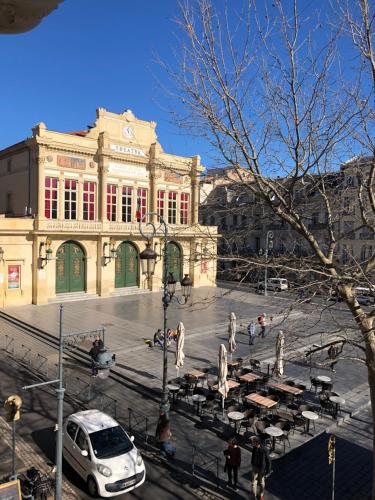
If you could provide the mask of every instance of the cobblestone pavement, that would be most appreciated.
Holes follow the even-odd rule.
[[[116,380],[110,379],[103,381],[95,379],[95,387],[118,400],[118,414],[125,416],[128,406],[150,417],[153,432],[158,408],[162,362],[162,350],[155,348],[149,349],[143,342],[143,338],[151,338],[156,328],[161,325],[162,311],[160,294],[149,294],[136,297],[123,297],[65,304],[64,331],[88,330],[104,324],[107,330],[106,341],[109,348],[117,353]],[[168,310],[171,326],[175,327],[179,319],[185,322],[186,332],[185,348],[186,358],[181,374],[192,368],[208,367],[215,371],[219,343],[227,342],[227,319],[229,311],[236,311],[239,332],[251,317],[255,319],[260,311],[275,316],[265,340],[256,338],[255,346],[249,347],[246,335],[238,333],[236,357],[250,355],[263,361],[263,368],[274,361],[275,336],[280,328],[292,332],[303,325],[303,332],[298,337],[290,338],[289,351],[302,351],[308,346],[322,341],[326,332],[332,328],[332,316],[330,311],[326,312],[318,323],[313,305],[292,310],[285,319],[284,313],[290,309],[287,299],[273,296],[267,297],[235,291],[228,295],[225,290],[195,290],[192,307],[186,309],[171,305]],[[173,432],[178,451],[175,465],[178,470],[189,471],[191,466],[191,447],[198,444],[202,449],[222,456],[226,435],[222,428],[215,430],[205,428],[194,414],[194,409],[181,402],[172,414]],[[353,362],[339,363],[336,367],[337,372],[333,375],[323,368],[309,368],[293,362],[286,365],[286,375],[308,384],[310,375],[327,374],[333,378],[335,391],[343,395],[348,393],[346,410],[351,411],[368,400],[366,389],[366,372],[362,365]],[[298,477],[314,469],[311,464],[316,460],[321,465],[325,437],[324,433],[307,442],[300,442],[300,447],[275,462],[274,473],[268,481],[269,498],[294,499],[300,496],[285,496],[284,487],[290,483],[283,479],[303,462],[305,469],[298,471]],[[5,311],[56,335],[58,331],[58,305],[53,304],[46,306],[29,306],[9,309]],[[4,337],[5,333],[16,336],[18,343],[29,344],[34,352],[42,352],[52,364],[56,358],[56,354],[0,320],[0,334]],[[244,442],[243,463],[239,494],[221,490],[220,495],[226,498],[248,498],[250,462],[248,446]],[[164,478],[162,465],[155,464],[148,481],[157,489]],[[67,372],[72,369],[82,378],[89,379],[87,366],[66,363]],[[173,364],[173,345],[169,354],[169,378],[176,374]],[[180,498],[190,498],[191,490],[183,489]],[[322,426],[317,429],[317,434],[329,426],[322,421]],[[339,320],[347,321],[346,313],[340,313]],[[302,498],[328,498],[323,495],[307,497],[303,494]],[[314,480],[310,482],[311,491],[315,492]],[[293,458],[297,452],[302,455],[298,460]],[[221,465],[221,480],[225,479]],[[136,494],[143,495],[141,487]],[[82,492],[82,484],[76,486]],[[185,481],[180,477],[181,485]]]

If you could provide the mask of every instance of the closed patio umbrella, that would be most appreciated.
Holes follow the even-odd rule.
[[[177,329],[176,349],[175,356],[175,364],[177,371],[177,375],[178,377],[179,370],[183,365],[185,356],[184,351],[183,353],[184,345],[185,329],[183,323],[179,322]]]
[[[218,364],[218,391],[222,396],[222,407],[224,412],[224,401],[228,394],[229,390],[227,380],[228,369],[227,364],[227,352],[224,344],[221,344],[219,349]]]
[[[283,331],[280,330],[277,336],[276,345],[276,350],[275,371],[275,375],[278,377],[282,377],[284,373],[284,344],[285,340]]]
[[[235,313],[231,312],[229,316],[228,335],[228,351],[230,354],[232,359],[232,354],[236,349],[236,343],[235,339],[236,331],[236,318]]]

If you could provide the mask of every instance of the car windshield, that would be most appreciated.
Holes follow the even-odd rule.
[[[89,434],[94,454],[98,458],[109,458],[126,453],[133,449],[133,445],[124,430],[119,425],[114,427],[105,429]]]

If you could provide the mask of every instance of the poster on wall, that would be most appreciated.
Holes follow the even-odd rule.
[[[12,266],[8,266],[8,289],[13,289],[20,288],[20,265],[10,265]]]
[[[205,273],[208,272],[208,260],[206,260],[202,259],[201,262],[201,273]]]

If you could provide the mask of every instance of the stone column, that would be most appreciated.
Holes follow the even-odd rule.
[[[193,225],[198,223],[199,217],[198,213],[199,209],[199,203],[200,191],[199,193],[200,186],[199,179],[199,175],[202,170],[200,163],[200,156],[198,155],[192,158],[191,179],[191,224]]]
[[[150,189],[149,190],[150,195],[149,204],[149,212],[157,212],[157,194],[156,171],[156,166],[155,162],[156,154],[156,143],[152,143],[150,147],[149,173],[150,177],[149,184]],[[151,219],[154,224],[157,220],[157,217],[154,214]]]
[[[77,199],[77,220],[82,221],[83,219],[83,180],[81,176],[78,180]]]
[[[98,142],[99,142],[98,157],[98,184],[98,217],[100,221],[104,222],[107,220],[106,215],[106,208],[107,186],[108,161],[105,155],[104,151],[108,146],[108,136],[107,132],[100,132]]]
[[[65,214],[64,210],[65,210],[64,204],[65,188],[65,182],[64,175],[60,173],[58,183],[58,220],[64,220],[65,218]]]

